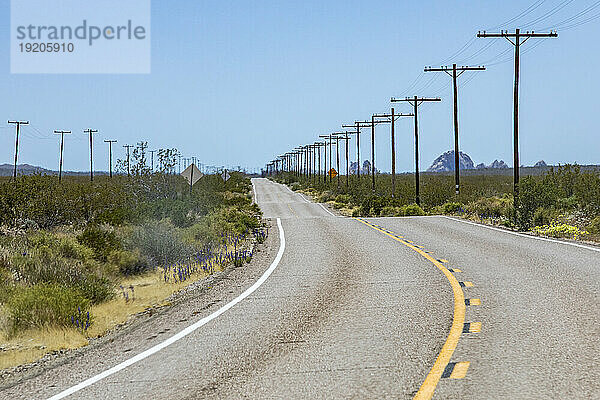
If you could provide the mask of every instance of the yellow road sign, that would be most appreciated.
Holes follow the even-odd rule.
[[[338,173],[334,168],[331,168],[328,173],[331,178],[337,177]]]

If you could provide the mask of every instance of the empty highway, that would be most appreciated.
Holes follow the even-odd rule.
[[[99,399],[132,398],[165,399],[311,398],[410,399],[600,399],[600,251],[596,248],[538,239],[444,217],[372,218],[360,219],[340,217],[281,185],[262,179],[254,179],[255,199],[271,225],[267,248],[257,255],[250,265],[236,270],[193,293],[168,311],[143,318],[125,330],[56,362],[39,367],[0,387],[0,398],[66,398]]]

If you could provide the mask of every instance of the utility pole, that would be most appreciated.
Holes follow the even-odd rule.
[[[407,97],[404,99],[398,99],[392,98],[390,102],[407,102],[414,107],[414,122],[415,144],[415,200],[416,204],[420,206],[420,193],[419,170],[419,161],[418,138],[418,106],[425,102],[438,102],[442,100],[439,98],[428,98],[415,96],[413,97]]]
[[[130,175],[130,148],[135,147],[132,145],[123,145],[124,148],[126,148],[127,156],[127,173],[129,177]]]
[[[396,114],[394,109],[392,106],[390,114],[374,114],[373,117],[378,118],[385,118],[385,120],[377,122],[384,123],[391,123],[391,162],[392,184],[392,197],[396,196],[395,195],[395,121],[401,117],[411,117],[415,114],[406,114],[402,113]],[[373,161],[373,169],[375,167]],[[374,145],[373,148],[374,151]],[[373,180],[373,186],[374,182]],[[373,189],[374,190],[374,185]]]
[[[61,182],[62,178],[63,155],[64,145],[64,134],[69,134],[73,133],[70,131],[58,130],[54,130],[54,134],[60,134],[61,136],[60,150],[59,165],[59,182]]]
[[[514,180],[513,186],[514,196],[514,201],[515,209],[517,209],[518,203],[519,165],[519,111],[518,105],[519,101],[519,89],[520,67],[520,46],[531,38],[555,38],[559,36],[555,30],[548,33],[535,33],[532,31],[523,33],[517,28],[514,33],[503,31],[499,33],[489,33],[478,31],[477,38],[506,38],[515,48],[514,81],[514,88],[513,99],[514,103],[513,132],[514,136],[513,140],[514,154],[513,164]]]
[[[113,143],[117,143],[117,140],[104,140],[104,142],[109,144],[109,177],[112,178],[112,145]]]
[[[84,129],[84,133],[89,135],[90,149],[90,180],[93,181],[93,134],[98,133],[98,130],[88,129]]]
[[[329,139],[329,169],[327,169],[327,154],[325,154],[325,161],[326,175],[328,175],[330,184],[332,183],[332,179],[330,172],[333,167],[332,164],[332,154],[333,138],[333,134],[328,134],[330,135],[319,135],[320,138],[324,138],[327,146],[327,139]]]
[[[348,190],[349,184],[348,176],[349,170],[349,147],[348,143],[350,139],[349,136],[349,132],[335,132],[336,145],[337,157],[338,179],[338,191],[340,187],[340,176],[339,151],[337,148],[339,148],[339,140],[345,140],[346,165],[346,187]]]
[[[465,66],[458,67],[454,63],[451,68],[447,66],[443,66],[439,68],[425,67],[423,72],[444,72],[453,78],[453,95],[454,107],[453,111],[454,123],[454,136],[455,168],[455,190],[457,196],[460,191],[459,155],[459,134],[458,111],[458,96],[457,89],[458,91],[457,78],[466,71],[481,71],[486,69],[482,66],[473,67]]]
[[[151,154],[151,171],[153,174],[154,170],[154,153],[157,151],[155,150],[151,150],[149,151]],[[181,158],[180,159],[181,161]]]
[[[28,125],[30,121],[10,121],[9,119],[8,124],[15,124],[16,126],[16,137],[15,148],[14,167],[13,178],[14,182],[16,182],[17,174],[17,165],[18,155],[19,137],[20,129],[21,125]]]
[[[351,132],[357,134],[357,162],[358,166],[357,171],[357,175],[360,181],[361,166],[360,161],[360,133],[361,133],[360,129],[365,127],[369,127],[371,126],[371,122],[367,121],[355,121],[354,124],[342,124],[342,128],[354,128],[356,132]]]

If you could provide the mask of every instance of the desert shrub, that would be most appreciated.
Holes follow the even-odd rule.
[[[407,216],[421,216],[426,215],[424,211],[421,207],[416,204],[411,204],[402,207],[402,212],[401,210],[402,215]]]
[[[345,203],[334,202],[333,204],[333,208],[335,209],[339,209],[343,208],[347,206],[347,204]]]
[[[592,220],[587,229],[588,231],[589,232],[595,234],[600,234],[600,216],[597,216]]]
[[[481,218],[497,218],[504,217],[508,218],[511,216],[512,208],[512,198],[505,196],[501,198],[496,197],[481,198],[466,205],[466,209],[469,214],[477,215]]]
[[[6,304],[13,330],[16,331],[34,327],[55,326],[66,326],[70,325],[70,318],[77,312],[78,308],[82,310],[87,310],[90,304],[89,300],[76,289],[68,288],[61,285],[53,284],[38,284],[30,287],[25,287],[15,291]]]
[[[442,207],[444,215],[445,214],[456,214],[462,208],[462,204],[457,202],[445,202]]]
[[[128,249],[132,250],[139,249],[141,255],[146,258],[154,265],[160,265],[175,262],[190,256],[194,253],[194,248],[183,241],[180,234],[174,226],[167,220],[161,221],[149,221],[139,226],[135,227],[126,241]]]
[[[335,197],[335,201],[336,203],[340,203],[347,204],[351,202],[351,196],[347,195],[343,195],[341,194]]]
[[[557,219],[560,213],[554,208],[549,208],[539,207],[535,212],[533,216],[533,220],[532,222],[534,226],[548,225],[553,221]]]
[[[108,262],[117,267],[120,273],[125,276],[142,274],[152,269],[152,267],[146,258],[142,257],[139,250],[132,251],[122,250],[113,250],[108,256]]]
[[[122,248],[122,244],[113,230],[107,229],[95,224],[89,224],[82,233],[77,236],[78,242],[93,250],[94,254],[94,258],[105,263],[109,254],[114,251]]]
[[[336,196],[330,191],[323,191],[320,195],[316,197],[317,202],[321,203],[325,203],[334,200]]]

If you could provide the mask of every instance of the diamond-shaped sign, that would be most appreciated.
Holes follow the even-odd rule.
[[[204,175],[195,165],[196,164],[192,164],[186,168],[181,174],[187,180],[189,184],[193,186],[197,181],[201,179]]]
[[[334,168],[331,168],[328,173],[331,178],[337,177],[338,173]]]
[[[222,178],[224,182],[227,182],[230,178],[230,176],[226,169],[221,175]]]

